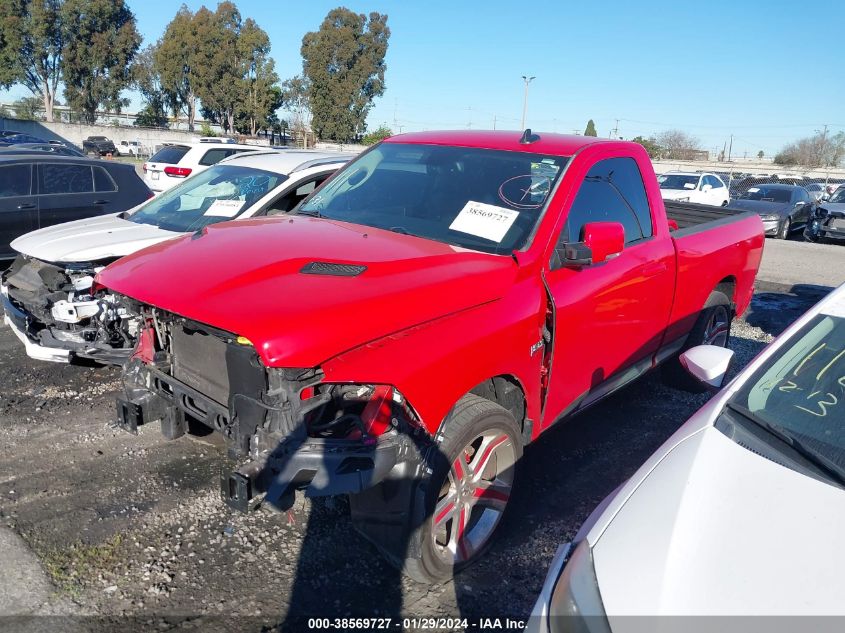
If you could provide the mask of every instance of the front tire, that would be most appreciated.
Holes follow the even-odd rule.
[[[686,341],[679,353],[666,361],[662,367],[662,378],[667,385],[685,391],[696,393],[704,392],[706,388],[686,371],[680,363],[679,357],[682,352],[699,345],[716,345],[722,347],[727,347],[730,339],[730,331],[733,314],[731,301],[723,292],[716,290],[711,293],[704,305],[695,324],[690,332]]]
[[[515,477],[515,467],[522,454],[518,424],[510,412],[497,404],[474,394],[468,394],[459,401],[445,422],[436,454],[430,461],[430,473],[425,484],[426,519],[411,535],[408,551],[420,553],[416,557],[407,559],[404,564],[405,573],[416,581],[427,583],[439,583],[447,580],[462,569],[476,561],[489,546],[507,508]]]
[[[779,239],[784,240],[788,239],[790,234],[791,228],[791,218],[787,217],[779,229],[776,237]]]

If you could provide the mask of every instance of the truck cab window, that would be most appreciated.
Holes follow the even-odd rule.
[[[581,240],[584,225],[591,222],[620,222],[625,230],[626,244],[630,244],[651,236],[653,231],[650,211],[641,175],[634,160],[629,158],[616,158],[601,161],[592,167],[585,178],[569,211],[561,241],[577,242]]]

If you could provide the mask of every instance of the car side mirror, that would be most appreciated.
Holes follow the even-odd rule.
[[[575,243],[564,243],[556,248],[556,253],[559,264],[553,267],[581,268],[582,267],[601,263],[621,253],[624,248],[625,241],[624,228],[622,224],[617,222],[594,222],[586,224],[583,228],[583,241]]]
[[[712,189],[712,185],[708,184],[704,184],[701,188],[702,191],[705,192],[709,191]]]
[[[734,351],[723,347],[712,345],[700,345],[691,348],[680,355],[680,363],[690,375],[711,390],[716,390],[720,389],[734,357]]]

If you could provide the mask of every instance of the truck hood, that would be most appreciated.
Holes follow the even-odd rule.
[[[734,209],[739,209],[756,213],[759,215],[776,215],[780,217],[786,217],[793,206],[789,203],[783,203],[758,200],[732,199],[728,205]]]
[[[845,491],[794,471],[740,446],[711,426],[681,442],[668,453],[628,499],[593,546],[594,562],[602,600],[615,631],[614,615],[808,615],[845,614],[841,571],[845,565]],[[619,618],[620,630],[626,630],[625,618]]]
[[[99,273],[98,281],[106,287],[140,301],[244,337],[250,340],[268,367],[313,367],[342,352],[419,324],[501,298],[513,282],[518,268],[512,257],[480,253],[421,238],[331,220],[298,216],[291,218],[264,218],[211,225],[199,233],[158,244],[112,264]],[[317,270],[302,272],[311,263]]]
[[[43,228],[26,234],[18,238],[11,243],[12,248],[21,253],[47,262],[95,262],[102,259],[117,258],[127,255],[145,247],[181,234],[163,230],[152,225],[134,223],[121,218],[122,213],[109,215],[83,219]]]

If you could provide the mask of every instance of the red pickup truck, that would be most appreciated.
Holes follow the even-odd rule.
[[[123,371],[126,396],[118,401],[119,425],[130,431],[147,422],[160,421],[166,438],[177,438],[198,424],[223,434],[239,466],[224,473],[221,494],[231,506],[245,511],[265,502],[284,508],[298,489],[310,496],[350,494],[353,524],[414,578],[431,581],[445,578],[483,552],[505,510],[523,448],[558,421],[585,408],[663,363],[666,378],[683,387],[678,352],[704,342],[727,345],[732,316],[747,309],[763,248],[763,229],[758,215],[690,204],[665,207],[649,158],[639,144],[578,137],[524,132],[434,132],[394,136],[357,157],[287,216],[218,224],[125,257],[101,271],[96,284],[121,296],[125,308],[144,322],[134,355]]]

